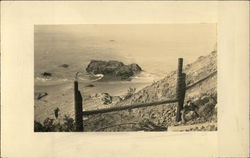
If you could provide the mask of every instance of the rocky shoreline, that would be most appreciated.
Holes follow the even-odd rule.
[[[217,71],[217,52],[213,52],[208,55],[203,57],[199,57],[194,63],[188,64],[183,69],[187,76],[186,84],[189,88],[186,93],[185,104],[187,107],[189,106],[187,102],[190,101],[197,107],[188,109],[183,116],[185,118],[185,122],[175,123],[176,111],[176,105],[175,103],[150,107],[100,114],[92,115],[84,118],[84,131],[164,131],[168,131],[168,127],[175,131],[213,131],[217,130],[217,73],[213,73]],[[90,110],[107,108],[117,106],[121,106],[141,103],[145,103],[175,98],[176,88],[176,71],[174,71],[169,73],[166,77],[138,91],[132,88],[127,88],[127,92],[120,96],[114,96],[106,92],[90,93],[86,94],[86,90],[98,88],[98,86],[88,84],[83,86],[82,94],[84,99],[84,110]],[[89,73],[99,73],[106,69],[95,71],[93,69],[89,69]],[[36,94],[37,99],[41,97],[48,97],[51,95],[45,96],[42,94]],[[199,83],[195,83],[203,78],[207,78]],[[114,73],[114,71],[107,71],[110,73]],[[194,84],[194,86],[189,86]],[[197,123],[197,128],[195,127]]]

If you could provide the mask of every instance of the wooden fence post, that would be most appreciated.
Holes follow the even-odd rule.
[[[78,89],[78,82],[76,79],[74,82],[74,93],[75,109],[75,119],[76,131],[81,131],[85,130],[83,128],[83,123],[82,108],[82,97],[80,91]]]
[[[176,93],[178,101],[177,109],[176,120],[177,122],[181,121],[181,111],[183,108],[184,101],[185,95],[185,81],[186,75],[182,73],[183,63],[183,58],[179,58],[178,61],[177,79],[177,84]]]
[[[181,106],[181,111],[183,109],[185,97],[186,89],[186,74],[184,73],[182,73],[181,80],[181,88],[180,97],[179,101]]]

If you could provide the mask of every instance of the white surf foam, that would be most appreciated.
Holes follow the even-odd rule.
[[[144,71],[141,72],[141,73],[133,77],[132,78],[132,82],[152,82],[157,81],[163,78],[163,76],[158,74],[151,73]]]

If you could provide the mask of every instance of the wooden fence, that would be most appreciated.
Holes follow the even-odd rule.
[[[181,119],[181,111],[183,108],[184,101],[186,89],[186,84],[185,82],[186,78],[186,74],[182,72],[183,66],[183,58],[179,58],[178,61],[177,80],[176,95],[177,93],[176,99],[171,100],[167,100],[155,102],[138,104],[128,105],[119,107],[115,107],[100,109],[87,111],[83,111],[83,100],[80,92],[78,88],[78,85],[77,76],[75,81],[74,82],[74,91],[75,111],[75,115],[76,131],[81,132],[79,131],[84,131],[83,122],[83,116],[111,112],[116,111],[127,110],[131,109],[144,107],[153,106],[164,104],[174,103],[176,102],[178,103],[177,108],[176,120],[178,123]]]

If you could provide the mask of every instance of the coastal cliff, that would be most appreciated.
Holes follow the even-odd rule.
[[[183,70],[187,75],[186,80],[187,88],[185,100],[185,106],[189,100],[198,107],[196,108],[197,117],[192,112],[186,113],[187,123],[175,123],[176,111],[176,103],[162,105],[122,111],[96,115],[90,118],[85,121],[86,130],[95,130],[107,125],[124,124],[129,123],[126,125],[103,129],[105,131],[118,131],[127,130],[125,131],[143,130],[142,125],[149,125],[149,122],[160,127],[165,127],[189,125],[204,123],[213,123],[212,128],[211,126],[205,127],[201,126],[203,129],[198,130],[207,130],[206,127],[210,130],[216,130],[217,128],[216,124],[217,120],[217,52],[213,50],[209,55],[200,57],[192,63],[185,65]],[[134,94],[130,97],[117,103],[116,106],[121,106],[139,103],[145,103],[175,98],[176,94],[176,71],[172,71],[163,79],[153,83]]]

